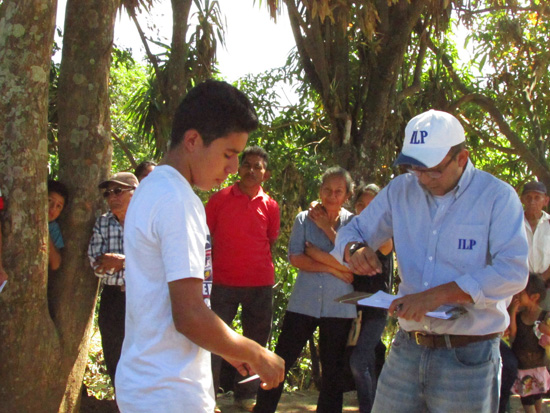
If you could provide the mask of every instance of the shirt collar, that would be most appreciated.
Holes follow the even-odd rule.
[[[231,192],[236,196],[240,196],[240,195],[248,197],[247,193],[246,195],[239,187],[237,183],[241,181],[237,181],[232,187]],[[252,200],[258,197],[262,197],[263,198],[265,194],[262,187],[260,186],[258,191],[256,195],[251,198],[251,200]]]
[[[459,197],[466,189],[472,181],[475,174],[476,169],[469,158],[465,167],[462,175],[453,191],[455,191],[455,197]]]

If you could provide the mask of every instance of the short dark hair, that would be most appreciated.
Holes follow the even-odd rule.
[[[260,147],[255,145],[256,146],[250,146],[245,148],[241,154],[240,157],[240,164],[242,164],[244,160],[247,155],[255,155],[261,157],[263,160],[265,169],[267,169],[268,168],[269,158],[268,152],[264,149]]]
[[[51,179],[50,178],[47,182],[48,190],[48,194],[52,192],[58,193],[60,195],[64,198],[65,204],[66,205],[67,204],[69,199],[69,195],[67,187],[62,183],[58,181]]]
[[[366,193],[370,193],[374,196],[376,196],[380,191],[381,190],[379,186],[373,183],[371,183],[366,185],[362,185],[357,189],[355,191],[353,199],[353,203],[354,207],[355,205],[360,198]]]
[[[525,291],[529,296],[533,294],[539,294],[540,296],[539,302],[541,302],[545,299],[547,294],[544,280],[537,274],[531,273],[530,272],[529,276]]]
[[[466,142],[462,142],[458,144],[451,147],[448,153],[451,158],[455,158],[458,154],[467,148]]]
[[[352,178],[349,172],[345,169],[339,166],[335,166],[327,169],[324,173],[321,178],[321,185],[323,185],[328,179],[336,176],[344,178],[346,185],[346,189],[348,194],[352,194],[354,187],[354,183]]]
[[[207,80],[191,89],[178,107],[174,116],[171,135],[170,148],[176,147],[183,139],[185,132],[191,129],[197,130],[201,135],[204,145],[208,146],[215,140],[231,133],[240,132],[250,133],[258,127],[258,117],[250,101],[243,93],[233,86],[225,82],[212,80]]]
[[[157,166],[157,163],[151,160],[144,160],[135,168],[134,175],[139,179],[140,177],[149,166]]]

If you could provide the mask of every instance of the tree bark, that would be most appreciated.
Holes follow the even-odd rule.
[[[75,411],[79,402],[80,390],[88,353],[88,339],[95,305],[98,282],[91,269],[86,253],[96,214],[104,205],[96,186],[110,175],[112,148],[108,87],[115,19],[119,2],[111,0],[67,0],[62,60],[60,70],[58,98],[60,180],[68,186],[71,200],[61,222],[61,228],[67,240],[63,253],[62,267],[51,281],[51,299],[52,317],[63,345],[63,355],[60,368],[65,393],[61,405],[60,411]]]
[[[6,204],[2,219],[3,247],[3,262],[9,277],[8,284],[0,296],[0,412],[25,412],[56,411],[63,394],[63,387],[57,374],[60,363],[62,342],[48,313],[47,290],[48,237],[46,208],[47,202],[47,125],[49,72],[57,2],[53,0],[4,0],[0,5],[0,164],[2,170],[0,185]]]

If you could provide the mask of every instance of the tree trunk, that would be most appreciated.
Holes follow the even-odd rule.
[[[48,82],[57,1],[53,0],[4,0],[0,5],[0,161],[2,172],[0,184],[6,204],[2,219],[3,247],[3,262],[10,279],[0,297],[0,412],[55,412],[63,394],[63,378],[58,376],[61,355],[62,342],[48,313],[47,298],[47,283],[48,239],[46,210]]]
[[[63,357],[61,361],[64,395],[60,411],[74,411],[78,404],[82,379],[85,369],[88,351],[88,340],[96,297],[98,282],[91,269],[86,253],[96,213],[103,205],[96,185],[110,175],[112,144],[110,133],[110,120],[108,86],[115,19],[119,1],[109,0],[69,0],[67,4],[62,59],[60,71],[58,98],[60,179],[67,185],[70,195],[69,205],[61,223],[61,228],[67,240],[63,253],[63,264],[52,283],[52,315],[63,343]]]

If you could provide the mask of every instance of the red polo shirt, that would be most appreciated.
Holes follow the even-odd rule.
[[[251,199],[239,189],[239,185],[235,184],[218,192],[211,197],[206,206],[207,222],[211,233],[213,244],[213,283],[228,286],[246,287],[274,285],[274,268],[269,241],[275,241],[279,233],[280,221],[279,205],[260,188],[256,196]]]

